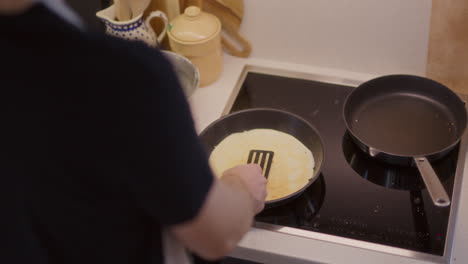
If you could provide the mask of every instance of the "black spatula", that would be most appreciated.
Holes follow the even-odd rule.
[[[273,151],[259,150],[250,150],[248,158],[247,163],[255,163],[260,165],[263,171],[263,174],[267,179],[268,177],[273,159],[274,153]]]

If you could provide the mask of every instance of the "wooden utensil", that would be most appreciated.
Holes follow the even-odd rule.
[[[130,20],[132,16],[131,14],[131,10],[129,5],[128,0],[114,0],[115,13],[117,21],[123,21]]]
[[[203,9],[203,4],[204,0],[185,0],[183,6],[181,6],[182,8],[181,13],[183,13],[183,10],[186,10],[184,9],[190,6],[196,6],[202,9]]]
[[[143,13],[147,7],[148,7],[151,0],[130,0],[130,8],[132,13],[132,17],[135,17]]]
[[[224,6],[229,8],[241,21],[244,15],[244,8],[243,1],[235,0],[216,0],[216,2],[217,2]]]
[[[207,12],[213,14],[219,18],[221,22],[223,31],[222,43],[227,52],[233,56],[242,57],[248,57],[251,52],[251,46],[249,42],[240,32],[240,27],[244,12],[243,1],[239,0],[204,0],[202,3],[202,9]]]
[[[176,17],[181,13],[180,10],[179,0],[164,0],[166,3],[166,15],[168,16],[169,20],[170,21]]]
[[[115,0],[113,1],[114,5],[115,19],[119,21],[121,20],[120,9],[120,2],[119,0]]]

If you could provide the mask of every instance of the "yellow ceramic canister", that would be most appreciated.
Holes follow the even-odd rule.
[[[197,6],[190,6],[185,9],[184,13],[178,16],[170,22],[168,33],[170,46],[171,50],[188,58],[198,69],[200,73],[200,87],[206,86],[214,82],[220,77],[223,67],[223,61],[221,41],[221,22],[216,16],[202,11]]]

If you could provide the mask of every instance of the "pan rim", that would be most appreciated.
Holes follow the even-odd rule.
[[[227,114],[218,119],[214,121],[199,134],[199,138],[209,130],[208,129],[214,126],[218,123],[230,117],[235,115],[244,114],[250,112],[257,112],[261,111],[270,112],[275,112],[291,116],[300,121],[313,130],[317,136],[319,140],[322,147],[322,161],[317,167],[317,163],[315,163],[314,171],[311,177],[305,185],[298,190],[286,196],[279,198],[273,200],[265,201],[265,208],[270,207],[274,207],[274,204],[284,202],[295,197],[299,197],[311,184],[315,182],[317,178],[321,175],[322,171],[325,161],[325,150],[324,143],[323,139],[318,130],[315,126],[300,116],[286,110],[274,108],[262,107],[257,107],[253,108],[250,108],[237,111]]]
[[[456,139],[450,144],[441,149],[427,153],[412,155],[405,155],[400,153],[396,153],[383,150],[381,148],[375,147],[368,143],[356,134],[350,126],[349,121],[346,117],[347,110],[350,99],[357,91],[365,85],[369,85],[374,82],[379,81],[383,79],[404,78],[408,78],[419,79],[432,82],[440,87],[440,88],[453,95],[463,104],[465,105],[465,103],[458,94],[453,91],[444,85],[434,80],[428,78],[415,75],[405,74],[393,74],[389,75],[385,75],[371,79],[367,81],[362,83],[351,91],[346,98],[343,104],[342,111],[342,117],[348,132],[356,139],[361,143],[365,145],[369,148],[374,149],[381,153],[391,156],[402,158],[415,158],[435,156],[447,150],[454,148],[460,141],[463,136],[466,132],[467,122],[467,113],[465,109],[464,116],[464,122],[465,126],[459,128],[462,130]]]

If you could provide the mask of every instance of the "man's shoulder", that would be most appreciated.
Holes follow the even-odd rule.
[[[106,34],[88,33],[83,37],[80,49],[82,53],[73,55],[77,62],[80,66],[77,67],[78,71],[82,70],[89,76],[93,76],[93,87],[100,86],[100,90],[112,92],[122,91],[126,93],[132,93],[136,96],[147,96],[151,93],[165,94],[173,89],[177,83],[169,61],[165,57],[161,51],[142,42],[136,41],[129,41],[106,35]],[[159,89],[150,89],[157,87]]]
[[[85,51],[92,53],[96,62],[109,65],[114,68],[124,67],[131,71],[137,72],[143,70],[149,70],[164,66],[167,61],[163,57],[162,53],[158,49],[151,47],[140,41],[129,41],[104,34],[93,33],[86,34],[82,44],[86,46]]]

